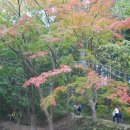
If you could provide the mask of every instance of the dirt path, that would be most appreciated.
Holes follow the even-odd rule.
[[[83,116],[79,116],[75,115],[72,113],[71,112],[71,117],[65,117],[59,121],[54,123],[54,126],[55,130],[67,130],[68,123],[69,125],[71,121],[72,120],[78,119],[80,118],[84,118]],[[23,125],[17,126],[18,125],[13,122],[9,121],[0,121],[0,130],[7,130],[5,129],[10,130],[30,130],[30,126]],[[125,129],[124,130],[130,129],[130,125],[122,123],[116,124],[118,123],[113,123],[112,121],[104,119],[98,118],[98,121],[101,122],[107,126],[109,123],[109,125],[113,125],[119,128],[119,127],[124,128],[121,130]],[[49,130],[48,126],[44,126],[46,127],[38,127],[37,130]],[[93,118],[89,116],[85,117],[88,119],[92,119]],[[4,129],[1,128],[4,127]]]
[[[0,130],[30,130],[30,126],[24,125],[22,125],[22,124],[18,126],[18,125],[11,121],[0,121]],[[66,127],[68,119],[69,118],[65,117],[59,121],[54,123],[54,126],[55,130],[66,130]],[[43,126],[45,127],[37,127],[37,130],[49,130],[48,126]]]
[[[11,130],[30,130],[30,126],[22,125],[18,126],[18,125],[11,121],[2,121],[1,123],[0,121],[0,125],[4,127],[4,129]],[[49,129],[39,128],[36,130],[47,130]],[[0,130],[4,130],[2,129],[0,129]]]
[[[109,124],[112,125],[119,127],[123,127],[125,130],[130,129],[130,125],[128,124],[121,123],[117,124],[118,123],[113,123],[113,121],[104,119],[98,118],[98,121],[103,123],[107,125]],[[73,119],[77,118],[75,119],[81,118],[85,118],[84,116],[81,115],[81,116],[74,115],[74,113],[71,113],[72,117],[72,119]],[[92,119],[92,117],[88,116],[86,117],[88,119]]]
[[[116,124],[118,123],[113,123],[113,122],[109,120],[101,119],[99,118],[100,121],[106,124],[110,124],[115,125],[119,127],[124,127],[124,129],[128,130],[126,129],[130,128],[130,125],[122,123]]]

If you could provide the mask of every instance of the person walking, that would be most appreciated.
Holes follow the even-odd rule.
[[[119,111],[118,107],[116,107],[113,113],[114,114],[116,115],[114,116],[113,117],[114,123],[116,118],[116,122],[119,123],[120,119],[119,118]]]
[[[81,111],[81,104],[78,104],[77,109],[77,115],[79,115],[80,117]]]
[[[77,109],[78,107],[76,103],[74,106],[74,114],[78,115],[77,114]]]

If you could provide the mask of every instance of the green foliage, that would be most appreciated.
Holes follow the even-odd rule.
[[[65,111],[59,110],[61,109],[56,108],[54,111],[54,121],[57,121],[62,119],[65,115]]]
[[[130,7],[129,9],[130,5],[130,4],[128,0],[120,0],[116,1],[116,3],[114,7],[113,8],[113,14],[122,19],[127,18],[130,16]]]
[[[108,106],[104,105],[97,105],[97,114],[102,117],[105,117],[112,116],[111,110]]]
[[[97,52],[98,57],[96,58],[108,67],[110,66],[115,69],[118,70],[119,70],[125,73],[125,72],[128,73],[129,73],[129,55],[130,51],[129,46],[129,42],[124,40],[121,46],[120,46],[117,44],[111,44],[102,46]],[[116,75],[115,71],[113,70],[112,70],[113,75]]]
[[[72,66],[73,66],[75,62],[73,56],[71,54],[67,56],[63,56],[60,60],[60,61],[62,64],[66,64]]]
[[[21,89],[22,83],[31,77],[36,76],[44,72],[54,69],[52,63],[52,59],[54,63],[56,68],[58,68],[60,64],[66,64],[72,67],[81,60],[86,60],[90,62],[102,63],[109,67],[110,66],[116,69],[120,70],[124,72],[130,73],[130,48],[129,46],[130,42],[126,40],[121,41],[117,39],[112,40],[112,33],[106,29],[107,24],[106,22],[102,23],[103,30],[98,32],[95,31],[94,26],[89,28],[69,29],[68,24],[72,25],[71,24],[71,20],[65,21],[64,22],[59,18],[54,21],[50,28],[45,28],[42,22],[39,22],[36,16],[33,15],[31,23],[27,27],[26,25],[18,26],[17,30],[18,32],[15,38],[8,34],[0,39],[0,57],[4,58],[0,63],[0,113],[1,117],[4,115],[9,113],[15,108],[19,111],[21,105],[26,111],[29,106],[29,102],[28,95],[30,90],[28,89],[25,90]],[[85,96],[82,96],[78,94],[67,98],[71,89],[79,88],[84,85],[87,79],[83,71],[74,69],[73,70],[72,74],[68,75],[64,74],[49,79],[45,84],[41,86],[44,92],[44,96],[48,96],[50,93],[51,87],[50,83],[54,82],[54,87],[63,85],[68,86],[68,95],[66,93],[57,98],[60,108],[56,108],[54,111],[54,119],[58,120],[62,118],[66,112],[62,111],[67,109],[69,103],[71,104],[70,111],[73,111],[73,102],[78,101],[83,103],[86,105],[86,109],[90,109],[88,106],[88,102]],[[114,92],[109,86],[105,86],[99,90],[99,98],[97,110],[99,117],[107,114],[111,115],[111,111],[108,104],[106,100],[107,96]],[[122,19],[126,18],[130,16],[130,2],[127,0],[118,0],[113,8],[112,7],[114,17]],[[0,12],[0,25],[6,24],[7,28],[14,26],[13,25],[10,18],[18,21],[18,17],[13,15],[11,11],[9,12]],[[47,51],[48,53],[46,57],[42,57],[34,59],[29,59],[29,57],[21,57],[26,53],[30,52],[35,53],[40,51]],[[35,93],[35,104],[36,110],[39,115],[44,113],[40,112],[39,100],[39,96],[36,90]],[[45,37],[53,37],[61,39],[56,43],[45,42]],[[32,73],[28,70],[24,60],[28,62],[33,71]],[[125,30],[121,32],[124,36],[129,35],[129,30]],[[115,99],[112,104],[121,106],[121,104]],[[80,52],[85,52],[85,56],[80,58]],[[101,16],[99,15],[94,18],[94,22]],[[129,116],[124,112],[124,115],[128,120]],[[78,42],[84,46],[80,48],[78,45]],[[74,22],[79,19],[74,18]],[[119,42],[122,42],[121,46],[120,47]],[[102,129],[105,127],[104,124]],[[64,29],[63,25],[66,27]],[[60,109],[62,105],[62,110]]]
[[[130,119],[129,121],[130,117],[130,113],[126,111],[122,110],[123,122],[125,122],[129,124],[130,123]],[[126,107],[125,109],[127,109]]]

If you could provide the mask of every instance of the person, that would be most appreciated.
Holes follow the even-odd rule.
[[[77,109],[77,115],[79,115],[80,117],[81,111],[81,104],[78,104]]]
[[[115,122],[115,118],[118,124],[119,122],[119,111],[118,107],[116,107],[113,113],[113,122]]]
[[[74,108],[74,114],[77,114],[77,105],[75,103]]]

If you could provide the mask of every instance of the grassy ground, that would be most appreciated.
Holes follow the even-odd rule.
[[[104,119],[100,119],[100,117],[96,123],[93,122],[91,117],[87,116],[88,117],[79,116],[73,115],[75,114],[71,114],[69,115],[64,117],[58,121],[54,121],[54,126],[55,130],[130,130],[130,125],[124,124],[120,123],[122,124],[113,123],[112,121]],[[30,126],[24,125],[19,125],[19,126],[13,122],[9,121],[0,121],[0,128],[1,126],[0,130],[30,130]],[[39,130],[49,130],[48,126],[47,125],[40,127],[40,126],[36,129]]]

